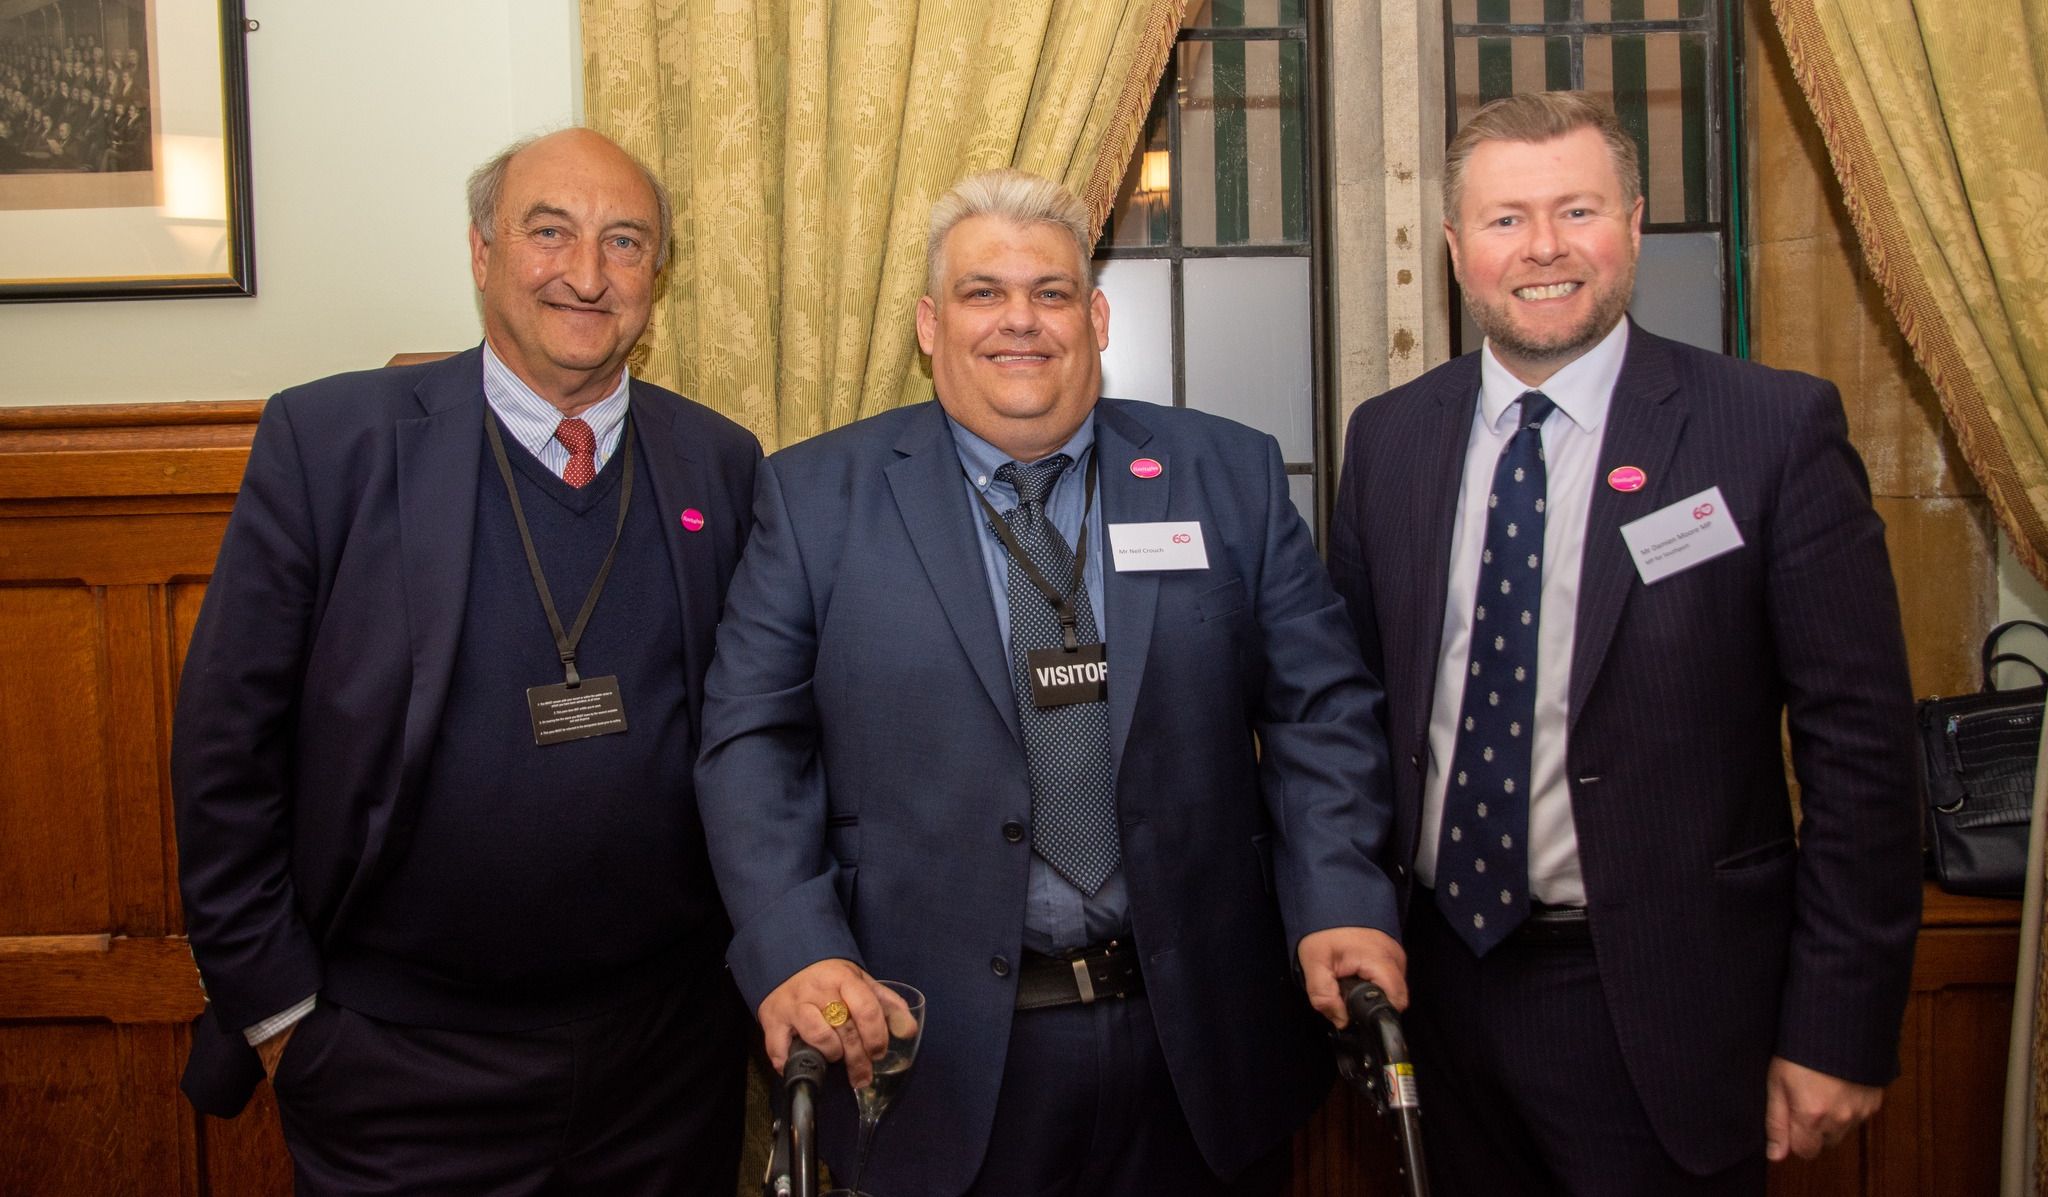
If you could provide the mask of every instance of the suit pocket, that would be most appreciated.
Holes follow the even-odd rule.
[[[1791,856],[1795,849],[1795,841],[1790,836],[1744,850],[1715,862],[1713,867],[1716,874],[1721,875],[1761,869]]]
[[[290,1028],[288,1039],[271,1078],[272,1089],[281,1096],[295,1091],[309,1073],[315,1073],[331,1052],[334,1044],[336,1026],[345,1012],[330,1002],[316,999],[313,1009]]]
[[[1197,604],[1202,620],[1207,621],[1230,616],[1244,609],[1247,604],[1246,591],[1240,579],[1233,576],[1223,582],[1200,593],[1197,597]]]
[[[847,918],[851,921],[854,909],[856,886],[859,869],[857,865],[841,863],[838,867],[833,883],[836,895]]]

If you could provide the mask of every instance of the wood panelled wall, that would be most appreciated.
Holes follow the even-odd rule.
[[[182,936],[167,759],[175,678],[238,482],[259,404],[0,410],[0,996],[0,1193],[10,1197],[286,1194],[291,1178],[267,1086],[244,1117],[227,1122],[196,1116],[176,1090],[191,1020],[202,1006],[200,984]],[[1853,1143],[1819,1161],[1774,1170],[1773,1194],[1888,1196],[1989,1193],[1995,1180],[1998,1114],[2017,940],[2017,904],[1958,899],[1930,891],[1903,1051],[1906,1073],[1889,1091],[1884,1114]],[[1392,1179],[1393,1146],[1360,1098],[1340,1089],[1296,1143],[1296,1197],[1365,1197],[1402,1191]]]
[[[242,470],[259,404],[13,410],[0,413],[0,1195],[276,1194],[290,1191],[289,1171],[266,1088],[252,1117],[224,1122],[196,1117],[176,1090],[191,1021],[202,1007],[202,992],[181,929],[167,761],[175,678]]]

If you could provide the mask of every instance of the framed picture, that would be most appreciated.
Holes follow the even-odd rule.
[[[251,208],[245,27],[242,0],[0,0],[0,303],[254,295],[255,288]]]

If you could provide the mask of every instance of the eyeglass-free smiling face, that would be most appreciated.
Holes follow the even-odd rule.
[[[1101,391],[1101,353],[1108,343],[1108,303],[1100,290],[1085,285],[1086,271],[1073,237],[1064,227],[1050,223],[1019,224],[985,214],[963,220],[948,232],[941,257],[941,292],[921,298],[916,311],[919,344],[931,358],[936,396],[950,417],[1017,460],[1031,462],[1058,450],[1090,415]]]
[[[1459,211],[1446,217],[1444,229],[1467,309],[1503,365],[1525,384],[1537,386],[1606,336],[1625,315],[1631,299],[1640,244],[1641,197],[1628,204],[1611,156],[1597,129],[1583,128],[1545,142],[1487,141],[1478,145],[1467,162]]]

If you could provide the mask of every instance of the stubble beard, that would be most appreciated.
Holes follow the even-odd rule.
[[[1570,362],[1608,335],[1626,314],[1633,294],[1636,265],[1632,262],[1599,297],[1599,302],[1579,324],[1545,338],[1527,335],[1517,325],[1511,312],[1512,297],[1499,306],[1488,305],[1468,289],[1464,294],[1465,309],[1499,354],[1532,363],[1556,366]]]

